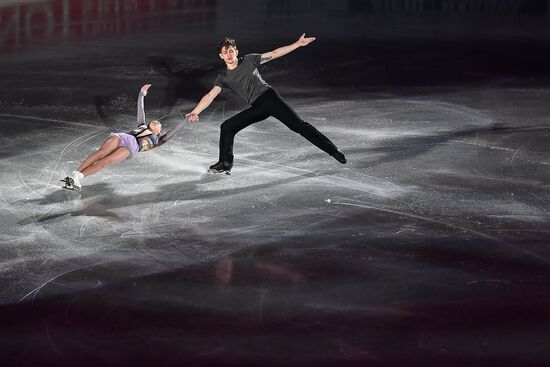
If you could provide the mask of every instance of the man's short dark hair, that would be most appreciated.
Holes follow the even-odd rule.
[[[236,42],[234,39],[226,37],[218,45],[218,53],[221,53],[224,48],[232,46],[232,47],[236,48]]]

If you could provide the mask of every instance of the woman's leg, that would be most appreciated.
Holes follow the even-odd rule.
[[[84,170],[92,165],[101,159],[107,156],[113,152],[118,147],[119,139],[117,136],[111,136],[106,139],[100,148],[86,158],[79,167],[77,171],[84,173],[85,176],[88,176],[84,172]]]
[[[98,160],[81,171],[84,176],[88,176],[98,172],[107,166],[113,164],[118,163],[124,160],[130,155],[130,151],[124,147],[119,147],[106,156]]]

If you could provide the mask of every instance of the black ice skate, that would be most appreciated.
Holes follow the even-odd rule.
[[[224,173],[228,175],[230,175],[231,167],[223,164],[224,163],[218,162],[217,163],[209,167],[209,168],[208,172],[213,173]]]
[[[339,162],[343,164],[346,164],[347,162],[347,160],[344,154],[339,150],[338,150],[334,153],[330,155],[337,160]]]

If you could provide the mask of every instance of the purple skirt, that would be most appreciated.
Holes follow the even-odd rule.
[[[135,137],[129,134],[125,133],[111,133],[110,136],[116,136],[118,139],[118,147],[123,147],[127,148],[130,152],[130,157],[129,155],[128,159],[133,157],[133,156],[139,152],[139,146]]]

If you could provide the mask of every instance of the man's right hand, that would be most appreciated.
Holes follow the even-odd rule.
[[[197,114],[189,113],[185,115],[185,118],[190,122],[195,122],[199,121],[199,115]]]

